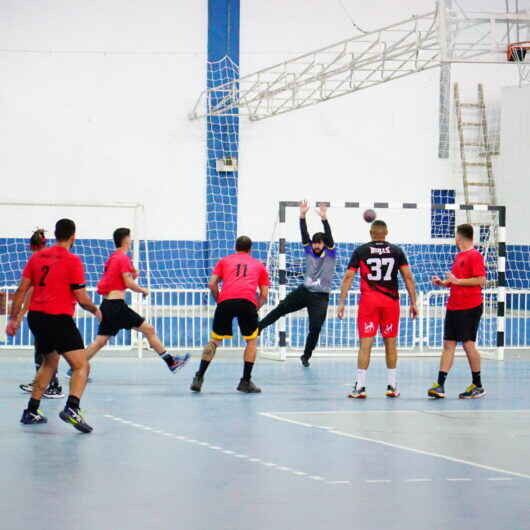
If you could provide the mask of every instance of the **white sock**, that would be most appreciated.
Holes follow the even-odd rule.
[[[357,389],[360,389],[366,386],[366,369],[357,369],[357,377],[356,379]]]
[[[392,386],[394,389],[396,386],[396,377],[397,369],[388,369],[388,385]]]

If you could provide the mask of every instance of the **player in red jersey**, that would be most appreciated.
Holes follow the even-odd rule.
[[[204,347],[200,367],[194,378],[190,389],[195,392],[201,391],[205,373],[223,339],[232,337],[232,320],[237,317],[240,330],[247,343],[244,354],[244,372],[236,390],[247,393],[258,393],[262,391],[251,381],[251,375],[256,356],[258,331],[258,310],[267,300],[269,285],[269,277],[264,265],[256,259],[250,256],[252,241],[246,236],[240,236],[236,242],[236,252],[219,260],[214,269],[209,283],[209,287],[217,304],[213,322],[213,328],[210,342]],[[257,291],[259,287],[259,300],[257,300]],[[218,290],[220,281],[223,287]]]
[[[366,372],[369,366],[371,351],[376,333],[380,329],[384,341],[388,374],[388,380],[386,396],[392,398],[399,396],[396,381],[397,351],[397,340],[400,317],[400,309],[398,285],[398,270],[401,274],[410,298],[409,316],[414,319],[418,313],[416,306],[416,293],[414,279],[405,255],[401,248],[386,241],[388,230],[385,221],[377,220],[371,224],[370,234],[372,241],[357,248],[353,253],[342,283],[338,313],[340,319],[344,318],[346,297],[357,270],[361,272],[361,294],[358,313],[358,330],[360,341],[358,360],[357,378],[352,393],[347,397],[354,398],[366,398]]]
[[[34,253],[47,247],[47,242],[44,229],[38,228],[32,235],[29,242],[30,250]],[[56,372],[48,387],[43,394],[43,398],[54,399],[58,399],[64,397]],[[30,287],[26,293],[21,309],[17,317],[17,326],[20,326],[28,310],[34,288]],[[34,357],[36,371],[37,373],[43,362],[43,357],[37,346],[35,346]],[[28,384],[20,384],[18,388],[27,393],[31,393],[33,389],[33,381]]]
[[[149,293],[147,289],[139,286],[136,281],[138,275],[128,254],[131,244],[130,228],[117,228],[112,235],[117,250],[109,257],[105,265],[104,273],[98,284],[98,293],[105,297],[100,307],[102,316],[97,335],[94,341],[87,349],[87,356],[89,360],[106,345],[110,337],[115,335],[122,329],[139,331],[146,337],[151,348],[155,350],[168,367],[171,372],[183,367],[190,358],[189,353],[183,357],[170,355],[156,334],[154,327],[125,303],[126,290],[129,289],[146,297]]]
[[[482,288],[486,283],[486,271],[483,257],[473,244],[473,227],[468,224],[462,224],[457,227],[455,242],[459,252],[455,257],[451,271],[447,273],[445,281],[436,276],[431,280],[435,286],[449,287],[450,291],[444,325],[444,340],[438,379],[428,391],[429,396],[435,398],[445,398],[444,386],[447,375],[453,364],[456,347],[458,342],[462,342],[467,356],[472,375],[472,383],[464,392],[458,395],[462,399],[474,399],[484,397],[487,393],[482,386],[480,368],[480,355],[476,347],[476,338],[483,310]]]
[[[66,359],[73,371],[70,383],[70,392],[65,408],[60,414],[62,420],[73,425],[77,430],[87,433],[93,430],[85,421],[80,410],[80,400],[84,390],[88,374],[88,364],[81,335],[73,319],[76,304],[79,303],[84,309],[101,318],[101,314],[86,292],[83,265],[80,258],[70,252],[75,239],[75,223],[69,219],[61,219],[56,223],[55,232],[57,243],[32,255],[24,269],[21,282],[15,294],[6,333],[11,336],[15,334],[19,325],[17,318],[27,291],[33,286],[33,291],[28,316],[28,323],[34,337],[36,346],[44,360],[37,374],[33,385],[32,396],[22,416],[21,422],[25,424],[34,424],[47,423],[46,419],[39,410],[40,400],[57,369],[60,354]]]

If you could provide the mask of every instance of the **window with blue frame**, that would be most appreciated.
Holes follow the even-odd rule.
[[[455,210],[447,210],[431,209],[431,238],[453,238],[455,234]],[[446,189],[444,190],[431,190],[431,204],[455,204],[455,190]]]

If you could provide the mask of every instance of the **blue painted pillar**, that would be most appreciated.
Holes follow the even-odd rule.
[[[233,251],[235,240],[237,234],[238,176],[237,172],[218,172],[216,168],[216,160],[229,157],[238,159],[239,137],[239,117],[237,109],[230,112],[230,116],[208,116],[207,121],[207,224],[206,263],[209,271],[218,259]],[[221,84],[236,80],[239,76],[239,24],[240,4],[239,0],[208,0],[208,60],[207,87],[211,89]],[[226,96],[226,92],[216,91],[210,94],[212,103]]]

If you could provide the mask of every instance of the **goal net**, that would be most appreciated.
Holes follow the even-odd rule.
[[[30,256],[29,239],[32,233],[38,228],[45,228],[48,245],[54,244],[54,229],[57,219],[70,218],[76,223],[76,239],[72,251],[81,257],[84,264],[88,292],[98,306],[102,299],[96,292],[96,287],[103,271],[105,262],[115,248],[112,238],[113,231],[119,227],[130,227],[133,240],[132,254],[133,262],[140,273],[140,282],[149,286],[153,275],[157,282],[157,268],[150,263],[146,242],[142,240],[143,236],[143,208],[140,204],[75,202],[59,203],[18,202],[0,202],[3,219],[9,219],[10,223],[4,223],[0,239],[0,318],[1,331],[5,331],[5,323],[13,296],[21,277],[22,270]],[[96,335],[98,323],[94,316],[77,306],[75,319],[86,344],[90,343]],[[15,337],[0,336],[0,348],[33,348],[33,338],[24,318],[21,328]],[[122,331],[108,343],[110,348],[127,350],[139,345],[136,332]],[[145,310],[139,296],[129,292],[126,301],[139,311]],[[156,266],[165,266],[163,261]]]
[[[372,207],[389,228],[388,240],[401,246],[407,255],[416,283],[420,316],[414,321],[408,318],[409,301],[402,280],[400,284],[401,316],[398,343],[400,351],[412,355],[431,355],[439,351],[443,340],[443,322],[448,294],[447,289],[433,287],[431,281],[433,275],[442,277],[449,271],[457,251],[454,242],[455,229],[458,224],[467,222],[467,212],[471,209],[488,214],[488,224],[475,228],[475,243],[483,255],[487,266],[487,285],[484,291],[484,312],[479,331],[478,344],[487,357],[502,359],[504,345],[506,284],[505,263],[505,210],[502,206],[443,204],[422,205],[413,203],[390,204],[386,203],[361,204],[354,202],[331,204],[328,216],[338,250],[338,263],[327,314],[315,355],[351,354],[351,350],[358,346],[356,319],[360,294],[358,274],[348,295],[346,315],[342,322],[336,316],[339,299],[340,282],[355,247],[369,240],[369,225],[362,219],[362,211]],[[298,202],[281,202],[273,238],[269,244],[268,265],[271,275],[274,295],[271,306],[303,282],[304,262],[298,222]],[[301,355],[308,329],[307,313],[303,310],[289,315],[263,332],[261,346],[265,356],[282,360],[289,356]],[[321,220],[317,215],[307,216],[310,234],[321,230]],[[375,348],[382,348],[382,338],[377,336]]]

